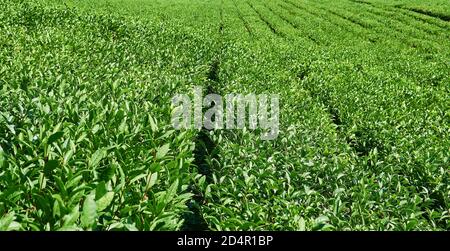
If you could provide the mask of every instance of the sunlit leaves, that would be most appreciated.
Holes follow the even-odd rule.
[[[0,147],[0,168],[3,167],[5,161],[5,157],[4,152],[1,146]]]
[[[62,228],[58,229],[61,230],[72,230],[69,228],[71,228],[77,225],[77,222],[79,218],[80,213],[79,212],[79,207],[80,206],[76,205],[69,214],[65,215],[63,218],[63,223],[64,221]]]
[[[95,201],[95,194],[90,194],[85,197],[85,199],[83,204],[82,211],[80,220],[82,226],[89,229],[92,228],[96,221],[97,213],[97,205]]]
[[[96,168],[99,164],[101,160],[105,157],[106,157],[107,152],[105,148],[103,148],[95,151],[90,158],[88,164],[88,166],[92,168]]]
[[[191,167],[195,133],[179,133],[170,129],[170,99],[173,93],[187,91],[189,86],[202,81],[210,60],[209,41],[191,31],[192,39],[183,39],[179,35],[183,25],[175,23],[165,26],[161,31],[159,22],[149,23],[130,17],[125,18],[95,12],[85,13],[75,8],[70,10],[58,4],[43,4],[32,1],[26,4],[9,1],[0,3],[7,19],[2,19],[1,34],[12,34],[0,38],[16,49],[0,50],[2,79],[0,93],[0,186],[2,191],[0,204],[9,206],[24,230],[97,230],[106,229],[139,230],[180,229],[183,223],[183,214],[187,208],[187,200],[192,198],[186,187],[195,173]],[[4,229],[16,229],[15,224],[8,226]],[[177,179],[180,185],[172,185]]]
[[[157,153],[156,154],[156,159],[160,159],[166,156],[167,152],[168,153],[170,149],[170,144],[166,144],[164,145],[158,149]]]
[[[9,213],[0,218],[0,231],[7,231],[20,230],[20,225],[18,222],[14,221],[16,218],[13,212],[12,212],[10,213]]]
[[[101,9],[102,0],[89,5],[89,11],[83,11],[85,1],[74,3],[74,8],[28,0],[27,4],[7,0],[1,2],[0,57],[0,230],[176,230],[185,227],[184,214],[195,206],[210,228],[220,230],[387,230],[449,229],[449,199],[448,59],[448,35],[444,31],[447,25],[430,17],[421,17],[425,22],[381,8],[363,7],[354,2],[249,1],[254,9],[244,1],[190,1],[187,9],[183,1],[158,7],[140,4],[125,9],[115,0],[107,11],[97,11],[94,6]],[[280,136],[270,143],[258,140],[257,131],[241,130],[213,131],[207,134],[210,144],[200,143],[198,131],[177,131],[170,127],[171,98],[174,93],[190,93],[192,85],[209,85],[208,77],[212,58],[220,58],[219,73],[210,89],[218,94],[239,93],[276,93],[282,98]],[[217,33],[218,9],[224,10],[224,30]],[[158,17],[164,12],[164,22]],[[208,146],[204,154],[200,148]]]

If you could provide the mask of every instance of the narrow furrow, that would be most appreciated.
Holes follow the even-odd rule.
[[[194,154],[194,164],[197,168],[199,174],[204,176],[206,185],[211,182],[214,172],[214,167],[212,160],[216,160],[219,156],[217,146],[217,144],[210,136],[212,130],[202,127],[194,140],[195,145]],[[224,32],[225,26],[223,10],[224,7],[223,0],[221,1],[218,22],[218,48],[210,64],[209,70],[206,77],[206,82],[202,87],[202,96],[205,96],[209,94],[218,94],[220,82],[219,75],[221,58],[223,47]],[[202,189],[195,183],[190,184],[190,190],[194,195],[193,199],[187,203],[190,211],[186,212],[184,216],[185,220],[181,230],[190,231],[202,231],[210,229],[206,221],[203,216],[202,207],[205,202]],[[202,114],[204,114],[207,108],[203,106]]]
[[[205,176],[205,182],[207,183],[211,182],[214,171],[211,160],[218,158],[217,145],[210,137],[210,130],[203,127],[197,134],[196,138],[193,140],[195,144],[194,155],[194,160],[193,164],[197,167],[199,174]],[[209,228],[207,223],[203,217],[202,212],[202,206],[205,200],[201,190],[194,184],[190,184],[190,190],[194,195],[193,199],[187,203],[190,211],[185,213],[184,218],[184,223],[181,230],[190,231],[201,231],[208,230]],[[214,84],[218,82],[219,66],[220,62],[216,57],[211,63],[209,71],[207,75],[207,82],[204,88],[205,93],[202,95],[214,94]],[[207,110],[204,107],[202,114]]]

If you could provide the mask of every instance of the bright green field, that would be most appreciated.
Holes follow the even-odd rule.
[[[0,230],[450,230],[450,6],[447,0],[420,1],[416,0],[246,0],[1,0],[0,5]],[[230,93],[280,94],[280,133],[276,140],[262,141],[258,130],[174,130],[170,123],[172,111],[171,98],[176,93],[190,93],[195,85],[203,86],[204,91],[224,95]]]

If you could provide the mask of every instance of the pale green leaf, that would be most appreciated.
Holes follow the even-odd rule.
[[[91,228],[94,224],[97,216],[96,212],[97,208],[95,200],[94,201],[95,195],[93,194],[89,194],[91,195],[86,196],[83,206],[83,210],[81,216],[81,223],[83,227],[87,228]]]
[[[14,221],[15,217],[13,212],[5,215],[0,219],[0,231],[4,231],[8,230],[9,227],[12,222]]]
[[[63,218],[64,223],[63,227],[67,227],[75,225],[75,224],[79,217],[79,205],[76,205],[69,214],[65,215]]]
[[[100,198],[96,201],[97,207],[97,211],[100,212],[107,208],[111,203],[113,200],[114,196],[114,192],[108,192],[105,194]]]
[[[155,185],[157,180],[158,174],[159,173],[153,173],[149,175],[148,178],[146,189],[147,190],[148,190]]]
[[[0,168],[4,166],[3,165],[5,161],[4,151],[3,150],[1,146],[0,147]]]
[[[93,167],[93,168],[97,167],[99,163],[106,155],[106,149],[102,148],[100,149],[98,149],[91,157],[89,161],[89,167]]]
[[[158,149],[157,153],[156,154],[156,159],[160,159],[164,157],[168,153],[170,148],[170,144],[166,144],[164,145]]]

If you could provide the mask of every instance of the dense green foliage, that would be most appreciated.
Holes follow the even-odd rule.
[[[112,0],[108,1],[42,0],[27,1],[7,0],[0,3],[0,230],[137,230],[212,229],[217,230],[450,230],[450,40],[450,11],[445,1],[326,0],[311,1],[301,0],[205,0]],[[191,93],[193,85],[202,85],[205,92],[224,95],[228,93],[275,93],[280,95],[280,134],[275,141],[262,141],[258,130],[175,131],[170,124],[172,109],[170,99],[176,93]]]

